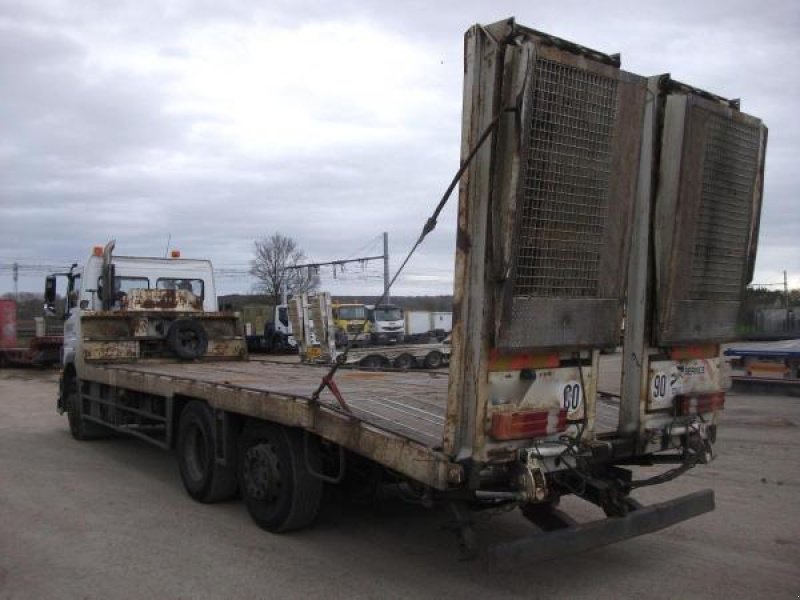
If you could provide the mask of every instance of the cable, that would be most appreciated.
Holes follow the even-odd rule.
[[[415,252],[427,235],[435,229],[438,218],[456,186],[483,144],[498,125],[501,118],[506,112],[517,112],[517,107],[505,107],[499,111],[483,131],[475,145],[462,163],[432,214],[426,222],[420,235],[398,268],[379,299],[375,304],[377,306],[383,303],[395,282]],[[360,329],[352,340],[348,338],[343,352],[336,360],[311,396],[312,401],[317,402],[321,393],[330,383],[341,365],[345,363],[353,342],[357,341],[364,332],[368,319],[364,319],[360,325]]]

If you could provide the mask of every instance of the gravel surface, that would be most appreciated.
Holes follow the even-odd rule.
[[[800,397],[729,395],[720,432],[717,460],[668,484],[642,490],[636,496],[647,503],[710,487],[716,491],[717,510],[669,529],[584,554],[510,570],[487,573],[476,562],[458,562],[454,536],[442,527],[447,521],[444,511],[431,511],[390,498],[369,508],[331,499],[314,529],[288,535],[274,536],[257,529],[238,500],[210,506],[193,502],[183,491],[174,456],[135,440],[119,438],[80,443],[70,438],[66,418],[55,413],[56,372],[5,370],[0,371],[0,598],[459,598],[782,598],[798,598],[800,586]],[[490,540],[506,540],[535,530],[514,512],[478,524],[480,534]],[[561,506],[581,521],[598,517],[598,510],[578,500],[567,499]]]

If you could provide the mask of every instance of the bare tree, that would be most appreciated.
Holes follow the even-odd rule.
[[[275,304],[280,303],[282,293],[285,288],[288,294],[298,294],[314,290],[318,284],[318,278],[315,272],[310,272],[306,269],[291,268],[303,263],[305,255],[293,238],[275,232],[270,236],[255,241],[254,258],[251,262],[250,273],[259,280],[258,286],[260,291],[270,296]]]

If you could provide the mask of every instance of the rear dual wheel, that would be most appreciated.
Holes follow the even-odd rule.
[[[440,352],[436,351],[432,351],[425,357],[424,362],[425,367],[429,369],[436,369],[442,367],[444,361],[444,357]]]
[[[416,363],[415,357],[410,354],[404,353],[394,359],[393,366],[396,368],[405,370],[413,368]]]
[[[323,482],[309,471],[308,465],[318,473],[321,468],[321,455],[315,438],[304,440],[302,431],[270,423],[251,421],[244,429],[239,439],[239,485],[242,497],[251,516],[258,526],[268,531],[277,533],[300,529],[312,523],[318,514],[322,500]]]

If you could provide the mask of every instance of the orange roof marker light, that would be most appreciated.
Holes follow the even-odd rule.
[[[181,257],[181,253],[180,250],[171,250],[170,254],[171,258],[179,258]]]

